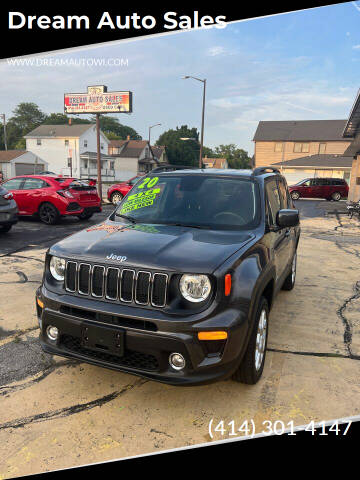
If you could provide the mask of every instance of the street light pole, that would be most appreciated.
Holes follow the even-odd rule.
[[[161,124],[162,123],[158,123],[156,124],[155,124],[151,126],[149,126],[149,135],[148,137],[149,145],[151,145],[150,140],[151,142],[151,129],[156,126],[160,126]]]
[[[205,106],[206,86],[206,79],[201,79],[196,77],[190,76],[184,76],[183,79],[187,79],[190,78],[194,79],[203,83],[203,93],[202,112],[201,133],[200,147],[199,160],[199,168],[202,168],[203,148],[204,129],[205,111]]]
[[[5,114],[0,114],[0,115],[3,119],[4,138],[4,142],[5,150],[7,150],[7,140],[6,125]]]

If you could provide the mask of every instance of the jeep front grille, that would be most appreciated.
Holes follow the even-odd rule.
[[[168,275],[164,273],[139,270],[137,273],[134,269],[125,268],[109,267],[97,264],[93,265],[71,261],[67,261],[65,275],[65,287],[68,292],[77,293],[81,295],[128,303],[135,303],[141,305],[151,305],[157,307],[165,307],[167,298]]]

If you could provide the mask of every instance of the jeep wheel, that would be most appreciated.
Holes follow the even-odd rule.
[[[40,206],[39,210],[39,214],[40,220],[44,223],[49,225],[53,225],[57,223],[60,217],[60,216],[59,212],[55,206],[50,203],[45,203]]]
[[[119,192],[114,192],[111,196],[111,201],[115,206],[123,199],[123,195]]]
[[[295,252],[292,263],[291,270],[289,274],[286,278],[281,289],[289,291],[293,289],[295,284],[296,274],[297,256],[297,252]]]
[[[248,346],[242,361],[239,367],[233,375],[233,380],[247,384],[256,384],[262,375],[265,361],[268,332],[268,324],[269,310],[267,300],[261,296],[255,317],[255,320]]]
[[[301,197],[300,196],[299,192],[295,191],[294,191],[292,192],[291,193],[291,197],[293,200],[297,200]]]
[[[341,199],[341,194],[338,192],[334,192],[331,197],[333,199],[331,200],[338,201]]]

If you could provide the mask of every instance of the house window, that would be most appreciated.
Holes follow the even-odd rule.
[[[274,151],[277,152],[282,152],[283,148],[283,143],[281,142],[276,142],[275,144]]]
[[[114,164],[115,162],[114,161],[110,161],[110,169],[113,170],[114,170]]]
[[[69,146],[69,140],[65,140],[65,146]]]
[[[42,143],[41,139],[38,138],[37,141],[37,145],[41,145]]]
[[[87,147],[88,145],[88,144],[87,140],[84,140],[84,147]]]
[[[70,156],[67,160],[67,165],[70,169],[72,165],[72,159]]]
[[[309,151],[309,143],[294,143],[294,152],[297,153],[308,153]]]
[[[103,150],[104,146],[101,142],[101,150]]]
[[[88,168],[88,164],[87,161],[84,161],[84,168],[87,169]]]
[[[325,154],[326,150],[326,143],[320,143],[319,146],[319,154]]]

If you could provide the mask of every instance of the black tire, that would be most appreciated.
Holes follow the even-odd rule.
[[[11,223],[10,225],[0,225],[0,233],[5,233],[9,232],[12,227]]]
[[[261,297],[255,314],[255,319],[253,328],[245,354],[240,365],[233,375],[232,377],[234,381],[252,385],[257,383],[261,376],[263,371],[265,361],[268,333],[268,329],[269,309],[267,300],[263,297]],[[259,325],[262,318],[263,312],[265,312],[265,337],[263,347],[259,350],[264,351],[259,365],[260,358],[255,355],[260,352],[257,349],[257,345],[259,329]]]
[[[111,196],[111,200],[112,204],[116,206],[123,198],[124,197],[120,192],[116,191],[114,192],[113,192]]]
[[[79,220],[83,221],[88,220],[93,216],[93,213],[86,213],[84,212],[79,215],[78,216]]]
[[[340,201],[341,200],[341,196],[340,192],[334,192],[331,196],[332,200],[336,201]]]
[[[48,225],[53,225],[57,223],[60,217],[59,211],[57,209],[53,204],[47,202],[42,204],[39,209],[39,217],[42,222]]]
[[[292,261],[291,270],[289,274],[286,278],[282,286],[282,289],[288,291],[292,290],[294,288],[296,279],[296,273],[297,257],[297,253],[296,251],[294,255]]]
[[[298,191],[295,191],[291,192],[291,198],[294,200],[298,200],[300,197],[300,195]]]

